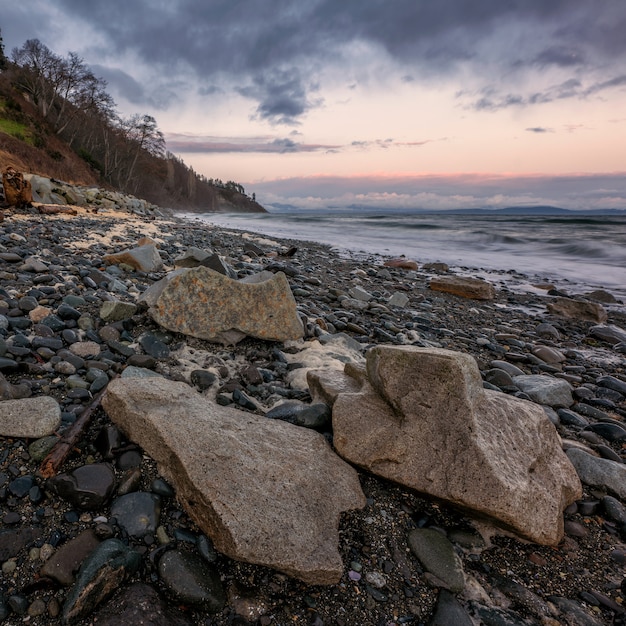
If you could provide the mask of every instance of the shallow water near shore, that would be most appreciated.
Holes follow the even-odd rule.
[[[493,272],[525,274],[530,282],[553,282],[558,286],[574,293],[604,288],[620,300],[626,300],[626,217],[614,217],[583,215],[567,216],[527,216],[426,214],[407,212],[383,212],[327,211],[272,212],[265,214],[182,214],[189,219],[197,219],[222,227],[254,231],[265,235],[320,242],[354,254],[375,254],[388,257],[404,255],[421,263],[444,262],[456,270],[465,268]]]

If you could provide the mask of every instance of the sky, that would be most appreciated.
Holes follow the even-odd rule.
[[[547,204],[573,209],[626,208],[626,3],[622,0],[33,0],[6,3],[0,14],[0,24],[6,53],[35,37],[60,56],[75,51],[107,85],[121,115],[148,114],[154,116],[170,150],[206,177],[239,182],[267,208],[288,206],[300,208],[353,207],[445,209]]]

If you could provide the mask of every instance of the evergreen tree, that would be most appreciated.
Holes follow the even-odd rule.
[[[2,37],[1,30],[0,31],[0,71],[7,69],[8,65],[8,61],[5,55],[4,50],[4,45]]]

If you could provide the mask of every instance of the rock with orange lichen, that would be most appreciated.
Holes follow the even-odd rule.
[[[138,301],[148,306],[151,317],[166,329],[218,343],[235,344],[247,336],[274,341],[296,340],[303,336],[303,327],[296,309],[296,303],[284,273],[278,272],[269,279],[258,283],[247,283],[237,281],[205,267],[176,270],[144,292]]]

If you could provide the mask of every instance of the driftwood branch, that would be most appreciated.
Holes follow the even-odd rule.
[[[39,473],[43,478],[51,478],[57,473],[67,457],[86,430],[93,413],[98,407],[107,388],[106,386],[99,391],[88,406],[83,411],[72,425],[55,444],[40,466]]]
[[[77,215],[78,212],[75,208],[59,205],[40,204],[35,206],[39,213],[45,215],[66,214],[73,215]]]

